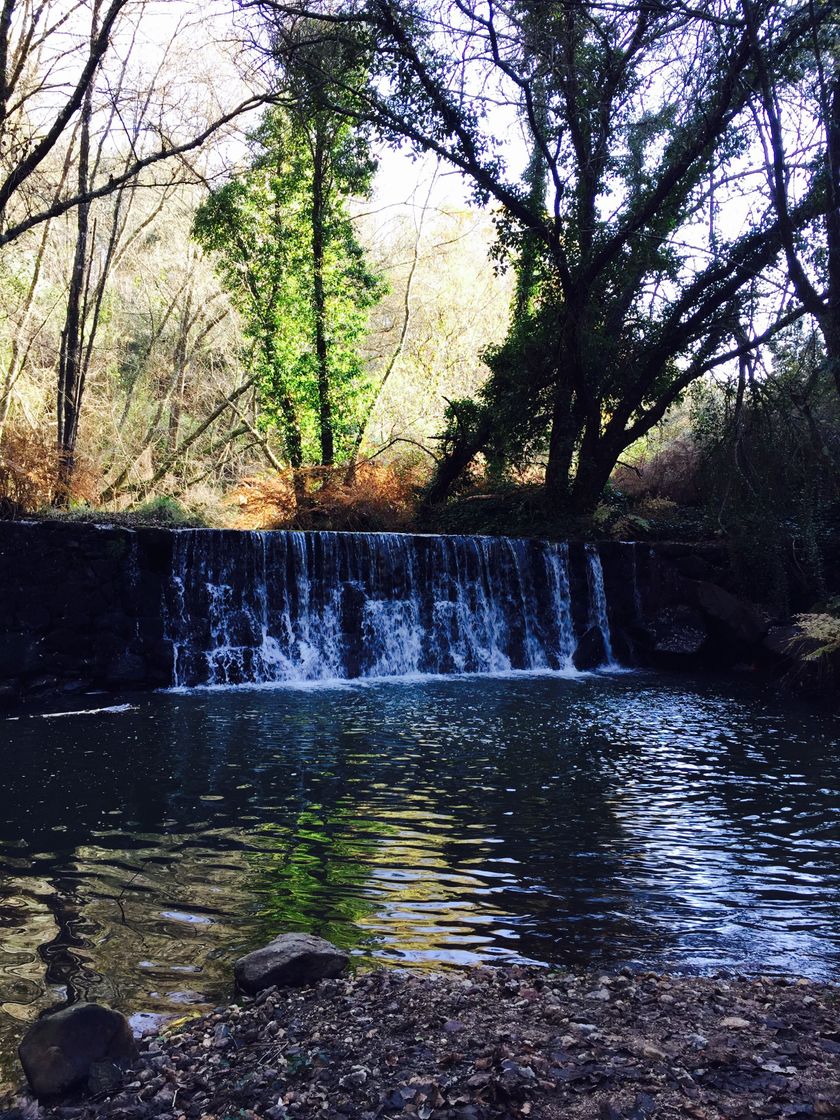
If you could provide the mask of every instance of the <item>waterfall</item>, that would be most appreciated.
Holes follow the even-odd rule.
[[[629,551],[633,602],[634,616],[634,622],[640,622],[643,618],[644,614],[638,572],[637,547],[634,542],[624,542],[624,548]]]
[[[599,629],[602,636],[607,665],[615,665],[614,660],[602,564],[597,548],[593,545],[587,545],[586,549],[588,568],[588,578],[590,597],[590,618],[591,624]]]
[[[569,551],[567,545],[504,538],[320,532],[224,532],[184,529],[176,534],[172,573],[165,594],[166,635],[174,651],[174,685],[183,687],[421,674],[488,673],[518,670],[571,671],[576,642],[570,587]],[[591,612],[596,614],[612,662],[603,579],[596,551],[589,554]]]

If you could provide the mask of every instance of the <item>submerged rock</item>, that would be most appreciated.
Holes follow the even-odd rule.
[[[650,628],[653,636],[653,650],[658,662],[665,665],[678,664],[681,659],[698,657],[708,640],[708,632],[701,616],[695,610],[681,604],[660,611],[653,620]]]
[[[127,1065],[136,1055],[136,1045],[127,1020],[120,1013],[96,1004],[79,1003],[38,1020],[29,1030],[19,1046],[19,1057],[30,1086],[37,1097],[55,1097],[87,1083],[93,1074],[100,1079],[103,1071]]]
[[[265,947],[240,958],[235,964],[235,976],[237,985],[244,993],[252,995],[266,988],[277,986],[301,986],[341,975],[348,968],[349,956],[323,938],[301,933],[287,933],[277,937]]]

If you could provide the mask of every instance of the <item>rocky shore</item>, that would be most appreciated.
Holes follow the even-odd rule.
[[[778,978],[673,977],[627,971],[615,975],[556,973],[519,966],[440,975],[384,970],[322,980],[304,988],[272,988],[146,1041],[118,1079],[91,1085],[84,1094],[51,1106],[23,1098],[0,1114],[52,1120],[267,1120],[412,1116],[428,1120],[481,1120],[492,1117],[528,1117],[549,1120],[643,1120],[647,1117],[709,1119],[840,1116],[840,987]]]

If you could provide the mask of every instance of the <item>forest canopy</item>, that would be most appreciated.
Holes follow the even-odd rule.
[[[433,510],[472,488],[536,487],[549,517],[578,517],[599,509],[674,433],[693,447],[693,484],[724,522],[734,498],[702,483],[713,455],[733,455],[745,502],[760,487],[753,427],[769,418],[795,435],[812,505],[828,509],[837,500],[836,441],[840,375],[840,70],[837,8],[827,0],[579,3],[524,0],[336,0],[293,3],[259,0],[195,7],[185,0],[8,0],[0,16],[0,244],[5,317],[0,355],[0,466],[8,503],[130,506],[157,494],[207,504],[230,494],[241,510],[259,490],[292,522],[318,494],[345,509],[360,481],[392,473],[382,501]]]

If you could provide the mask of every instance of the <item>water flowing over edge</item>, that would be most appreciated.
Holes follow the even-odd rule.
[[[603,574],[597,548],[586,547],[586,573],[573,596],[568,545],[512,538],[281,531],[227,533],[210,530],[184,530],[177,533],[170,577],[164,591],[165,632],[174,654],[173,686],[179,688],[319,682],[326,684],[349,680],[522,672],[575,672],[575,651],[584,632],[598,630],[607,667],[615,664]]]
[[[615,665],[604,580],[603,570],[599,554],[594,545],[586,545],[589,593],[592,625],[596,627],[602,637],[606,665],[611,666]]]

